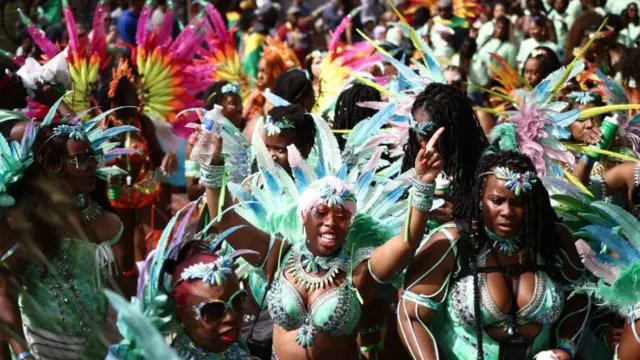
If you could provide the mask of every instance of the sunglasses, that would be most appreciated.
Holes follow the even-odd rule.
[[[92,153],[87,152],[85,153],[81,153],[67,159],[67,164],[71,165],[75,165],[76,168],[79,169],[84,167],[91,162],[95,164],[102,164],[104,161],[104,154],[100,151],[95,151]]]
[[[203,320],[210,323],[214,323],[222,320],[228,310],[230,310],[237,314],[244,309],[247,299],[247,293],[243,290],[239,290],[230,297],[228,301],[223,301],[218,299],[200,303],[200,304],[193,307],[194,315],[195,313],[196,320]]]

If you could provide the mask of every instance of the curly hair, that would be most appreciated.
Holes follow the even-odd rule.
[[[315,96],[313,85],[310,74],[303,70],[295,68],[293,68],[280,74],[276,79],[273,86],[273,93],[277,95],[292,104],[297,104],[301,105],[305,99]]]
[[[355,83],[342,91],[338,97],[335,106],[333,128],[342,130],[351,129],[361,121],[374,115],[376,110],[364,107],[358,106],[358,103],[368,101],[381,101],[381,95],[379,91],[367,85],[360,83]]]
[[[638,65],[640,62],[640,48],[631,48],[625,50],[620,60],[618,65],[624,82],[627,83],[632,79],[637,83],[640,81],[640,68]]]
[[[275,122],[285,119],[293,123],[294,129],[290,130],[286,129],[282,131],[295,131],[296,137],[294,144],[298,149],[302,149],[307,145],[311,144],[312,147],[315,142],[316,128],[313,119],[300,105],[294,104],[286,106],[278,106],[271,109],[268,114]]]
[[[475,181],[474,174],[476,166],[489,143],[479,123],[477,116],[469,99],[464,96],[461,92],[452,86],[436,83],[432,83],[427,86],[424,91],[417,96],[411,111],[413,116],[420,112],[427,112],[432,116],[436,129],[442,127],[446,128],[439,140],[438,149],[444,160],[444,169],[452,175],[453,191],[453,199],[455,203],[464,202],[470,194]],[[420,148],[417,135],[412,128],[409,132],[409,139],[404,148],[404,154],[402,162],[402,172],[408,171],[414,167],[416,157]]]
[[[477,264],[477,256],[485,250],[489,243],[484,227],[483,217],[481,205],[486,185],[487,176],[483,175],[499,166],[506,167],[516,172],[523,173],[529,171],[535,173],[536,170],[531,160],[525,155],[515,152],[498,152],[483,156],[479,161],[475,175],[477,181],[469,198],[455,203],[456,210],[455,220],[460,232],[460,238],[458,245],[465,248],[469,258],[460,260],[469,264],[474,280],[474,307],[477,315],[479,311],[480,305]],[[549,195],[542,182],[538,180],[530,191],[519,195],[524,197],[525,203],[523,241],[524,264],[532,265],[536,263],[538,256],[542,257],[547,274],[553,279],[559,281],[560,274],[556,266],[556,256],[560,254],[561,242],[555,230],[554,224],[559,220],[551,206]],[[482,349],[482,325],[480,316],[476,316],[476,332],[478,336],[478,349]],[[478,358],[483,359],[482,352],[478,352]]]

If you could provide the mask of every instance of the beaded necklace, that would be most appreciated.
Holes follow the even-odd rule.
[[[522,243],[520,234],[515,236],[511,237],[504,238],[497,235],[490,230],[485,226],[485,232],[487,235],[494,243],[498,244],[498,250],[502,253],[511,256],[517,254],[522,248]]]
[[[84,224],[88,224],[97,218],[103,211],[102,207],[95,202],[90,199],[87,195],[83,194],[76,196],[74,200],[76,208],[80,210],[82,220]]]

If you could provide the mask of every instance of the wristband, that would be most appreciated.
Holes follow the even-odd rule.
[[[433,199],[435,190],[435,183],[427,183],[412,179],[413,186],[411,190],[411,206],[415,209],[419,211],[426,212],[430,211],[433,203]]]
[[[225,166],[223,165],[218,166],[208,165],[201,165],[200,172],[200,183],[208,189],[218,189],[222,187],[223,183],[223,179],[225,171]]]

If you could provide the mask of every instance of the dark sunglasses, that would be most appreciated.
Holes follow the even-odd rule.
[[[79,169],[84,167],[91,162],[95,164],[101,164],[104,160],[104,154],[100,151],[95,151],[91,153],[87,152],[85,153],[81,153],[67,159],[67,164],[71,165],[75,165],[76,168]]]
[[[243,310],[245,306],[248,297],[246,291],[242,290],[239,290],[230,297],[228,301],[225,301],[217,299],[201,303],[193,307],[194,314],[197,320],[203,320],[212,323],[222,320],[226,313],[229,309],[237,314]]]

